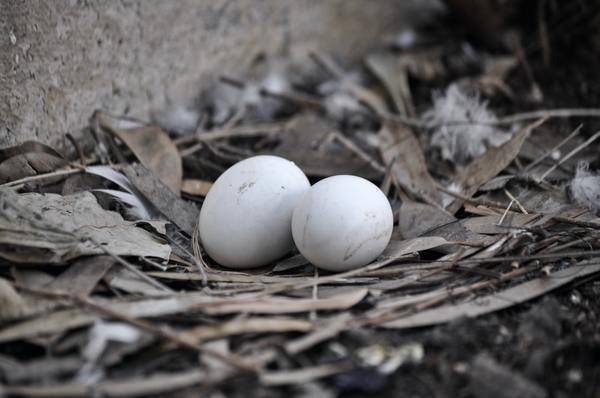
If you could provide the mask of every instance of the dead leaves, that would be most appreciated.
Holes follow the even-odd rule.
[[[181,192],[194,196],[200,196],[205,197],[208,193],[213,183],[209,181],[202,180],[196,179],[184,179],[182,182],[182,187]]]
[[[448,304],[391,321],[383,324],[382,327],[393,329],[402,329],[428,326],[448,322],[463,317],[474,317],[493,312],[530,300],[568,283],[575,279],[594,273],[600,272],[600,264],[583,262],[582,264],[564,270],[558,271],[547,277],[538,278],[515,286],[511,288],[486,296],[484,300],[479,298],[458,304]]]
[[[157,209],[168,219],[191,236],[197,221],[199,213],[199,209],[192,203],[180,199],[174,191],[167,189],[160,179],[152,172],[140,164],[134,164],[126,167],[123,171],[134,187],[146,197],[152,204]]]
[[[442,203],[442,196],[437,188],[435,183],[428,170],[424,155],[419,142],[412,131],[407,127],[397,122],[391,121],[387,121],[382,127],[378,134],[380,141],[379,147],[382,159],[386,165],[390,165],[392,174],[397,181],[406,191],[429,204],[439,207]]]
[[[19,194],[3,189],[0,193],[0,200],[6,210],[0,214],[0,257],[17,262],[59,264],[83,255],[111,253],[115,255],[133,255],[168,258],[171,251],[169,245],[162,243],[158,237],[143,229],[137,227],[135,223],[125,221],[118,213],[102,209],[93,195],[87,192],[66,196],[51,194],[44,195],[33,193]],[[150,222],[157,229],[164,232],[164,222]]]
[[[220,314],[241,313],[270,314],[280,314],[304,312],[319,310],[337,310],[350,308],[362,301],[368,293],[368,289],[356,289],[349,292],[336,295],[331,297],[319,299],[293,299],[274,297],[270,297],[262,299],[246,299],[226,301],[218,305],[212,304],[203,308],[204,312],[214,315]]]
[[[281,136],[281,143],[268,153],[284,157],[292,161],[309,176],[327,177],[339,174],[349,174],[362,176],[366,178],[376,178],[380,173],[371,167],[368,162],[358,156],[346,147],[333,140],[332,134],[336,129],[335,125],[312,113],[303,113],[290,120]]]
[[[312,330],[314,326],[312,322],[300,319],[285,317],[254,317],[250,318],[236,319],[211,326],[200,326],[180,332],[184,338],[193,340],[197,343],[208,340],[216,339],[230,336],[248,333],[285,332],[295,331],[296,332],[308,332]]]
[[[67,164],[62,154],[47,145],[34,141],[26,141],[21,144],[16,146],[4,148],[0,148],[0,184],[39,174],[47,173]]]
[[[521,148],[530,131],[544,123],[545,119],[541,119],[523,128],[508,141],[498,147],[492,147],[481,156],[473,160],[461,173],[454,181],[452,185],[459,187],[461,194],[465,196],[470,197],[478,190],[480,186],[487,182],[504,170],[515,158],[518,155]],[[447,207],[448,211],[453,214],[461,207],[463,202],[457,199]]]
[[[174,193],[179,194],[181,187],[183,173],[181,160],[177,148],[166,133],[157,126],[145,126],[127,125],[123,126],[123,123],[98,111],[95,116],[98,120],[100,126],[108,131],[123,142],[129,148],[145,167],[149,169]]]

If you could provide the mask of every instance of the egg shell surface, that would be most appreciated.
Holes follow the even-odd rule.
[[[223,266],[238,269],[251,268],[266,265],[288,253],[292,248],[291,220],[294,208],[310,187],[310,183],[302,171],[292,162],[280,157],[262,155],[249,158],[237,163],[225,171],[215,182],[206,197],[201,209],[199,219],[199,231],[202,244],[209,256]]]
[[[304,196],[294,211],[292,222],[292,231],[295,244],[303,256],[317,267],[335,272],[353,269],[368,264],[383,252],[390,240],[393,227],[393,214],[389,201],[380,189],[369,181],[358,176],[341,175],[324,179],[315,184]]]

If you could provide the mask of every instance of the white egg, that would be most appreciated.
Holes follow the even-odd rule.
[[[221,265],[238,269],[250,268],[265,265],[283,256],[292,249],[291,219],[295,206],[310,187],[310,183],[302,171],[292,162],[276,156],[256,156],[237,163],[224,172],[215,182],[206,197],[200,212],[199,221],[200,238],[206,253]]]
[[[331,271],[343,271],[353,269],[368,264],[381,254],[388,244],[391,237],[393,226],[393,213],[388,199],[379,188],[367,180],[356,176],[342,175],[324,179],[312,186],[302,199],[294,211],[292,222],[292,231],[295,244],[302,255],[317,267]]]

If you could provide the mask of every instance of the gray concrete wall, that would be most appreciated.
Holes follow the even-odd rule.
[[[151,109],[163,106],[167,97],[185,99],[194,96],[211,75],[224,70],[235,72],[253,55],[261,51],[272,53],[285,49],[294,51],[313,46],[343,56],[353,57],[362,53],[384,35],[398,31],[407,21],[416,18],[412,10],[419,0],[171,0],[88,0],[0,0],[0,146],[12,145],[31,138],[57,145],[66,131],[77,135],[86,125],[94,109],[104,109],[118,114],[125,113],[146,119]]]

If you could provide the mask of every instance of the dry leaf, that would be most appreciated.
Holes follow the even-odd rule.
[[[3,392],[10,395],[45,398],[77,398],[90,396],[125,397],[147,396],[154,395],[201,384],[218,383],[228,376],[227,372],[219,375],[211,374],[197,368],[180,373],[154,373],[152,377],[142,376],[112,381],[101,381],[91,386],[86,383],[68,383],[64,384],[35,386],[21,385],[3,386]]]
[[[221,314],[242,311],[253,313],[281,314],[303,312],[314,310],[348,309],[363,300],[368,293],[367,289],[358,289],[351,292],[323,299],[314,300],[310,299],[296,299],[273,297],[267,297],[263,299],[246,298],[232,299],[220,299],[208,296],[203,293],[189,293],[159,298],[148,299],[132,302],[113,300],[99,301],[106,309],[124,314],[131,317],[153,317],[164,316],[194,310],[201,310],[206,313]],[[91,324],[102,317],[87,310],[71,309],[51,313],[26,321],[0,329],[0,342],[10,341],[21,338],[27,338],[59,332]]]
[[[207,195],[213,184],[212,182],[203,180],[195,179],[183,179],[181,191],[184,193],[195,196],[200,196],[204,197]]]
[[[583,263],[576,266],[556,272],[547,277],[541,277],[498,292],[459,304],[448,304],[432,309],[419,312],[415,314],[382,324],[381,327],[392,329],[402,329],[429,326],[448,322],[463,317],[476,317],[513,306],[535,298],[584,276],[600,272],[600,264],[595,263],[587,264]]]
[[[180,332],[181,336],[196,343],[208,340],[247,333],[284,332],[296,331],[297,332],[306,332],[312,330],[314,325],[309,321],[301,319],[278,317],[256,317],[252,318],[236,319],[213,325],[196,327],[191,329],[187,329]]]
[[[387,90],[393,101],[395,109],[402,115],[415,115],[414,105],[412,101],[408,79],[405,67],[397,56],[386,54],[375,54],[368,57],[366,61],[366,65],[375,76],[380,80]]]
[[[409,73],[420,80],[429,81],[439,78],[445,73],[444,67],[441,61],[442,51],[438,48],[425,51],[396,54],[374,54],[368,57],[366,61],[366,65],[375,76],[380,80],[387,90],[393,101],[396,109],[401,115],[408,116],[414,116],[415,112],[409,85],[408,75]]]
[[[347,309],[352,307],[364,299],[368,293],[368,289],[356,289],[348,293],[345,293],[322,299],[294,299],[275,297],[268,297],[256,299],[251,298],[233,299],[219,303],[214,302],[201,309],[206,313],[214,315],[220,314],[239,313],[274,314],[284,314],[322,310]]]
[[[38,310],[38,306],[34,299],[28,296],[23,296],[13,288],[13,287],[6,279],[0,278],[0,321],[6,321],[18,319],[35,314]]]
[[[82,192],[74,195],[64,196],[53,194],[44,195],[33,193],[17,194],[8,190],[1,190],[0,195],[0,202],[8,203],[7,210],[0,214],[0,257],[18,262],[59,264],[80,256],[94,254],[104,254],[106,250],[116,255],[133,255],[155,257],[167,259],[171,251],[170,246],[160,241],[157,237],[133,223],[124,220],[118,213],[104,210],[98,203],[93,195],[88,192]],[[164,233],[164,222],[146,222]]]
[[[386,121],[383,125],[379,133],[380,141],[380,152],[386,166],[390,164],[392,173],[398,182],[406,191],[428,203],[434,205],[440,205],[444,202],[442,196],[438,190],[435,182],[428,171],[424,155],[419,142],[412,131],[407,127],[397,122],[391,121]]]
[[[380,174],[369,166],[367,162],[361,159],[346,147],[336,142],[326,143],[331,132],[336,131],[336,126],[325,119],[313,113],[302,113],[291,120],[288,124],[284,133],[279,136],[282,143],[267,153],[284,157],[292,161],[309,176],[327,177],[340,174],[349,174],[361,176],[368,179],[377,178]]]
[[[400,210],[399,223],[399,231],[403,238],[407,239],[419,236],[434,230],[439,227],[456,222],[456,218],[439,208],[434,206],[409,200],[403,200]]]
[[[147,126],[130,128],[126,128],[112,118],[102,113],[95,114],[101,126],[125,143],[143,165],[156,174],[159,179],[174,193],[179,194],[181,188],[182,176],[183,172],[182,167],[182,162],[177,148],[166,133],[157,126]]]
[[[523,128],[508,141],[498,147],[492,147],[480,157],[474,159],[462,172],[453,183],[453,185],[459,187],[462,195],[469,197],[476,193],[480,186],[484,184],[504,170],[515,158],[518,155],[522,145],[531,130],[541,125],[546,119],[542,119],[531,124]],[[462,205],[462,201],[458,199],[448,205],[447,210],[453,215]]]
[[[431,237],[419,237],[400,241],[392,240],[381,256],[384,259],[399,258],[405,255],[417,252],[431,249],[450,244],[447,240],[441,237],[433,236]]]
[[[140,164],[134,164],[126,167],[123,171],[135,188],[144,195],[147,200],[169,220],[191,236],[198,219],[199,210],[193,203],[185,201],[180,198],[170,190],[158,179],[156,175]]]
[[[504,218],[500,226],[498,222],[502,219],[502,215],[496,215],[480,217],[473,217],[465,219],[460,222],[467,230],[480,234],[505,234],[511,232],[511,229],[522,227],[542,217],[540,214],[524,214],[509,212]]]
[[[5,148],[0,148],[0,183],[4,183],[39,174],[50,172],[67,164],[67,162],[59,152],[44,144],[34,141],[25,141],[22,144]]]
[[[105,278],[106,282],[113,288],[118,289],[125,292],[142,294],[144,296],[153,297],[169,295],[169,291],[159,288],[147,280],[144,279],[135,273],[125,268],[119,267],[108,272]]]
[[[259,375],[261,383],[268,386],[293,385],[306,383],[318,379],[327,377],[350,370],[353,366],[347,362],[342,362],[337,364],[329,364],[295,370],[273,371],[263,372]]]

